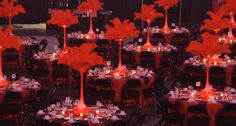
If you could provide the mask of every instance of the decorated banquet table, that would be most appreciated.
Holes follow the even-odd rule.
[[[227,87],[222,91],[215,91],[212,93],[205,95],[200,95],[200,94],[197,90],[193,90],[193,87],[189,86],[191,87],[185,88],[176,88],[176,89],[169,92],[168,97],[167,99],[171,102],[177,105],[178,103],[178,108],[181,113],[187,114],[187,110],[189,106],[194,105],[206,105],[206,109],[209,117],[210,119],[210,126],[214,126],[215,124],[215,119],[217,115],[218,114],[219,114],[224,106],[228,104],[235,104],[236,102],[236,90],[233,88]]]
[[[141,53],[146,51],[150,52],[154,54],[155,64],[155,68],[158,68],[160,64],[160,60],[162,59],[164,53],[169,53],[173,51],[176,51],[177,49],[177,48],[169,44],[168,44],[165,46],[160,43],[156,46],[152,46],[147,48],[142,47],[144,46],[139,46],[136,44],[128,44],[124,46],[123,47],[124,50],[130,52],[132,52],[135,57],[135,58],[137,65],[140,65],[141,63]]]
[[[21,44],[19,52],[19,61],[20,65],[23,69],[24,70],[25,70],[24,65],[23,65],[25,61],[26,60],[30,57],[37,51],[39,50],[39,45],[40,45],[38,41],[34,39],[30,38],[28,38],[26,39],[19,44]],[[24,74],[24,71],[23,72]]]
[[[41,85],[38,83],[40,82],[38,82],[33,79],[25,78],[26,77],[21,77],[18,81],[8,82],[10,83],[4,86],[0,86],[0,102],[2,101],[4,97],[7,92],[17,92],[21,93],[23,100],[23,101],[27,101],[25,100],[29,99],[31,90],[33,90],[35,92],[39,91],[41,89]]]
[[[163,29],[154,27],[155,28],[151,28],[151,31],[150,31],[152,35],[157,34],[162,34],[164,38],[165,43],[166,43],[170,44],[173,40],[175,35],[180,34],[182,34],[188,36],[190,35],[190,32],[187,28],[183,27],[176,26],[175,28],[171,29],[168,31],[163,31]]]
[[[20,54],[23,55],[28,52],[29,53],[28,51],[32,51],[31,53],[33,54],[34,53],[37,51],[38,51],[40,43],[36,40],[31,38],[28,38],[26,39],[19,44],[21,44],[20,49]]]
[[[115,71],[108,67],[98,68],[90,69],[88,72],[87,76],[87,80],[90,79],[96,80],[97,79],[111,79],[111,84],[112,88],[115,92],[115,96],[114,101],[120,101],[121,99],[121,91],[125,85],[128,79],[137,79],[141,81],[141,87],[142,89],[146,89],[153,85],[154,79],[154,72],[151,70],[142,68],[138,66],[137,68],[133,70],[129,70],[125,68],[125,66],[122,67],[125,69],[126,69],[126,73],[120,73]]]
[[[48,69],[49,73],[49,77],[48,77],[51,83],[52,83],[52,70],[53,64],[57,59],[58,61],[58,57],[60,53],[60,50],[56,50],[56,51],[52,53],[46,52],[39,52],[34,54],[33,59],[37,61],[37,60],[39,61],[43,61],[46,65]]]
[[[99,101],[96,102],[96,105],[89,106],[89,112],[87,113],[79,113],[81,114],[76,113],[74,108],[76,108],[76,107],[79,102],[77,99],[73,100],[69,97],[66,97],[64,101],[55,103],[56,104],[49,105],[46,109],[42,110],[38,110],[36,119],[41,119],[48,120],[49,123],[56,122],[60,124],[62,126],[70,126],[74,123],[78,123],[82,121],[85,122],[89,122],[87,123],[91,126],[105,126],[111,124],[115,121],[120,120],[125,120],[126,116],[126,113],[118,108],[118,106],[114,106],[113,104],[104,105]]]
[[[219,66],[217,67],[222,67],[224,69],[226,76],[226,84],[228,85],[232,85],[232,79],[234,67],[236,66],[236,64],[235,60],[230,58],[229,56],[225,55],[223,59],[217,59],[211,63],[210,67]],[[206,62],[205,64],[206,59],[203,58],[203,59],[197,56],[193,56],[195,57],[190,57],[189,59],[184,61],[184,69],[185,71],[187,67],[190,66],[203,67],[205,71],[206,69],[205,70],[206,66]]]
[[[106,40],[104,34],[104,32],[99,33],[101,34],[96,34],[92,36],[93,35],[88,34],[84,34],[80,31],[78,32],[73,32],[69,34],[67,34],[68,41],[68,45],[72,46],[75,45],[79,45],[85,42],[89,43],[90,42],[95,43],[93,42],[98,42],[99,40],[103,41],[103,40],[105,41]]]

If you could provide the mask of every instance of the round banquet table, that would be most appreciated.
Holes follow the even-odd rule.
[[[224,105],[225,104],[218,103],[214,103],[206,102],[206,107],[210,120],[210,126],[215,126],[215,120],[216,116],[222,109]],[[192,105],[196,105],[200,102],[196,101],[193,101],[195,102],[187,101],[187,100],[185,101],[181,101],[179,109],[180,112],[186,114],[187,112],[187,108]],[[172,102],[173,103],[174,103],[178,100],[180,99],[176,98],[168,98],[168,100]]]
[[[115,96],[114,101],[118,102],[121,101],[121,92],[125,85],[127,81],[127,79],[130,79],[128,78],[118,78],[120,79],[112,77],[111,79],[112,81],[111,80],[112,85],[111,85],[113,90],[115,91]],[[139,77],[141,78],[137,78],[141,81],[141,87],[142,89],[146,89],[150,87],[153,84],[154,80],[154,76],[146,78],[148,79],[148,83],[145,83],[145,78]],[[102,78],[94,77],[88,77],[87,75],[87,79],[91,79],[92,78],[93,80],[100,79]]]
[[[121,101],[121,92],[125,85],[128,79],[139,79],[141,82],[141,89],[146,89],[150,87],[151,87],[154,82],[155,78],[153,74],[150,76],[141,76],[134,78],[130,76],[121,77],[121,75],[119,78],[115,77],[111,74],[107,76],[101,77],[100,77],[96,75],[91,75],[87,74],[87,81],[85,82],[89,82],[89,80],[104,79],[111,79],[111,84],[112,88],[115,92],[115,96],[114,101],[118,102]],[[139,98],[142,99],[142,96]]]
[[[71,33],[67,35],[68,37],[68,46],[72,46],[71,47],[75,46],[79,46],[84,43],[96,43],[100,40],[102,41],[107,39],[105,39],[103,34],[96,34],[96,36],[92,37],[90,37],[85,34],[74,32]]]
[[[112,124],[112,122],[116,121],[117,120],[125,120],[126,116],[126,113],[118,108],[119,107],[115,108],[115,106],[109,107],[110,105],[103,106],[92,105],[94,106],[89,106],[87,107],[91,110],[87,113],[82,115],[76,115],[73,111],[73,109],[77,106],[73,104],[75,103],[73,102],[67,102],[67,104],[64,100],[64,102],[60,102],[60,107],[58,107],[58,103],[48,106],[47,109],[41,110],[38,111],[36,117],[38,119],[42,119],[46,120],[50,123],[55,122],[59,124],[61,126],[70,126],[74,123],[78,123],[81,121],[88,121],[89,125],[90,126],[104,126]],[[94,122],[92,118],[96,118],[100,121],[97,122]],[[73,122],[70,122],[69,119],[73,119]],[[46,116],[48,116],[51,118],[46,118]],[[111,118],[114,116],[116,116],[116,118]],[[124,114],[121,114],[121,112],[124,112]],[[98,113],[96,112],[99,111]],[[93,115],[94,117],[91,116]],[[50,111],[49,109],[50,107]]]
[[[18,92],[22,95],[23,101],[27,101],[29,99],[31,90],[34,90],[34,92],[38,92],[41,88],[41,85],[36,81],[25,78],[25,80],[20,80],[12,82],[11,82],[7,85],[3,87],[0,87],[0,101],[1,103],[4,97],[7,92]]]
[[[154,54],[155,64],[155,68],[158,68],[160,65],[160,60],[162,59],[164,52],[160,51],[161,52],[151,52]],[[139,65],[141,64],[141,52],[133,52],[134,57],[135,55],[135,60],[138,66]]]
[[[24,43],[21,43],[21,45],[19,51],[19,64],[22,69],[21,68],[22,73],[25,73],[24,62],[26,62],[25,60],[29,59],[29,57],[30,59],[37,50],[38,52],[39,47],[39,43],[26,43],[28,44]]]
[[[236,67],[236,64],[232,64],[222,65],[213,65],[212,63],[211,67],[216,66],[218,66],[224,68],[224,69],[226,76],[225,75],[226,79],[226,84],[228,85],[232,85],[232,79],[234,67]],[[203,65],[194,65],[191,63],[187,63],[185,61],[183,65],[184,71],[186,71],[186,69],[188,66],[192,66],[203,67],[206,74],[206,66],[202,64]]]
[[[52,54],[46,54],[48,55],[37,56],[33,56],[34,60],[36,60],[43,61],[46,65],[48,69],[49,73],[49,74],[48,78],[51,83],[52,84],[53,84],[52,73],[53,68],[51,67],[53,67],[53,63],[59,59],[57,57],[53,58],[51,58],[52,56]]]
[[[133,54],[131,55],[135,57],[135,61],[140,67],[141,63],[141,53],[144,52],[151,52],[154,56],[155,64],[155,68],[161,67],[160,66],[160,62],[163,58],[164,54],[167,54],[173,51],[176,51],[177,49],[177,48],[169,44],[165,46],[164,46],[160,43],[156,46],[152,46],[149,48],[147,48],[147,49],[142,46],[139,46],[135,44],[128,44],[124,46],[123,45],[123,50],[128,51],[126,52],[130,52]]]
[[[173,29],[169,29],[171,30],[168,32],[164,32],[162,29],[158,28],[152,28],[151,32],[152,34],[150,35],[157,34],[162,34],[164,38],[165,43],[170,44],[171,44],[171,43],[173,40],[175,35],[180,34],[187,35],[185,36],[190,36],[190,31],[187,29],[183,27],[177,27]]]

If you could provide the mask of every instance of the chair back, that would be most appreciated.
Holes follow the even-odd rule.
[[[199,104],[197,105],[190,105],[187,109],[187,113],[200,114],[206,114],[207,116],[208,113],[206,109],[206,105],[204,104]]]
[[[126,83],[124,88],[127,89],[139,89],[140,91],[141,85],[141,81],[138,79],[128,79]]]
[[[113,122],[112,125],[113,126],[126,126],[126,122],[123,120],[117,120]]]
[[[4,97],[3,100],[4,103],[21,103],[22,101],[22,97],[21,93],[17,92],[7,92]]]
[[[36,122],[36,126],[51,126],[48,124],[50,124],[48,120],[42,119],[37,119]]]

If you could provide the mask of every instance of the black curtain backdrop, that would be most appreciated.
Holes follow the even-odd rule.
[[[49,19],[50,15],[48,14],[48,10],[50,7],[57,8],[56,6],[52,6],[50,0],[18,0],[18,3],[22,4],[26,10],[26,14],[21,14],[13,18],[13,23],[32,24],[40,23],[44,23]],[[185,25],[199,25],[206,16],[206,11],[211,10],[211,8],[212,0],[182,0],[182,24]],[[104,10],[112,10],[113,12],[113,17],[118,17],[123,20],[126,19],[130,19],[132,20],[134,16],[133,13],[139,11],[141,7],[142,0],[101,0],[104,4]],[[169,12],[169,22],[176,23],[174,24],[179,24],[179,11],[180,7],[178,4],[178,6],[170,9]],[[76,5],[82,1],[83,0],[69,0],[68,3],[70,5],[62,9],[69,8],[74,9],[78,6]],[[152,24],[154,24],[160,26],[164,25],[163,24],[164,19],[158,19],[157,21]],[[1,18],[0,21],[1,24],[6,24],[7,22],[8,24],[7,19]],[[155,0],[143,0],[145,4],[149,4],[153,2]],[[162,9],[158,8],[159,11],[163,11]],[[55,2],[58,0],[52,0]]]

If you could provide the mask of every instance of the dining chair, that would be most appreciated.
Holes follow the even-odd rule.
[[[112,103],[114,102],[114,98],[115,94],[114,90],[112,88],[112,84],[111,79],[95,79],[94,82],[94,84],[96,87],[98,98],[98,99],[102,101],[102,102],[109,103],[111,102]]]
[[[111,123],[113,124],[110,126],[126,126],[126,122],[123,120],[117,120]]]
[[[35,110],[41,110],[45,108],[46,107],[46,103],[48,99],[49,95],[49,93],[48,89],[42,89],[38,91],[34,97],[32,101],[29,102],[33,107]]]
[[[134,56],[132,52],[133,51],[130,51],[122,50],[122,63],[128,67],[128,68],[132,68],[136,65],[136,61]]]
[[[89,126],[89,125],[88,121],[83,120],[79,120],[81,121],[74,123],[73,122],[71,126]]]
[[[0,112],[5,117],[16,120],[18,122],[22,121],[21,120],[21,112],[22,108],[23,100],[22,96],[20,92],[6,92],[6,93],[3,98],[2,103],[0,108],[3,110]]]
[[[186,67],[185,71],[189,79],[188,80],[191,86],[194,86],[196,89],[196,82],[200,81],[201,83],[200,89],[201,87],[201,89],[205,87],[206,77],[206,73],[204,71],[202,66],[198,66],[190,65],[191,66],[186,66]]]
[[[223,67],[215,66],[213,67],[211,67],[209,73],[209,77],[210,85],[211,83],[214,87],[218,88],[221,88],[225,86],[226,84],[226,73]]]
[[[68,84],[69,80],[69,67],[66,65],[60,64],[59,65],[57,61],[54,61],[52,65],[52,74],[53,86],[66,85]]]
[[[19,64],[19,54],[17,50],[13,48],[9,48],[11,49],[7,49],[3,51],[2,56],[3,56],[2,59],[3,65],[6,67],[17,67]]]
[[[50,126],[50,124],[48,120],[42,119],[37,119],[36,122],[36,126]]]
[[[128,104],[126,103],[131,103],[135,105],[139,105],[140,104],[141,88],[141,81],[138,79],[128,79],[124,87],[121,92],[121,100],[123,105],[125,106]]]
[[[6,93],[3,98],[2,102],[5,103],[9,104],[13,103],[22,104],[22,98],[23,100],[21,93],[20,92],[16,92],[10,91],[11,92],[6,92]]]
[[[210,119],[208,115],[207,109],[206,108],[206,104],[199,104],[197,105],[190,105],[187,109],[187,122],[188,126],[199,126],[199,124],[197,123],[201,122],[201,126],[209,126],[210,124]]]
[[[236,67],[233,67],[232,78],[231,79],[231,83],[232,87],[236,87]]]
[[[36,115],[35,111],[31,105],[29,104],[25,104],[22,109],[22,116],[23,124],[27,125],[28,126],[29,125],[30,126],[35,124],[36,119]]]
[[[151,68],[151,69],[155,68],[155,61],[154,54],[152,52],[144,51],[145,52],[141,52],[140,57],[140,66],[144,68]]]
[[[160,105],[159,111],[163,116],[161,120],[160,119],[160,123],[166,123],[168,125],[173,125],[171,124],[182,126],[184,126],[185,116],[186,118],[185,114],[180,113],[177,106],[173,103],[169,101],[165,98],[161,98],[163,99],[159,99],[158,101]]]
[[[151,39],[152,40],[150,40],[153,45],[158,45],[159,42],[164,43],[165,43],[165,40],[163,35],[159,33],[154,33],[156,34],[152,34]]]

